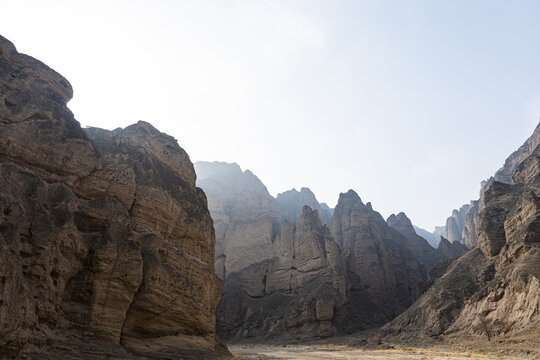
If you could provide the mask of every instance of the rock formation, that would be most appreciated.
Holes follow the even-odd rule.
[[[458,210],[454,209],[451,216],[447,219],[445,227],[445,236],[451,243],[456,241],[461,243],[465,243],[463,236],[463,232],[465,228],[466,217],[469,211],[469,205],[465,204]]]
[[[216,249],[216,267],[218,274],[224,281],[223,296],[217,310],[217,332],[226,339],[253,338],[277,338],[281,336],[292,336],[302,338],[332,335],[336,330],[333,323],[334,313],[346,303],[345,272],[340,250],[330,235],[329,229],[320,222],[318,211],[304,205],[297,215],[290,214],[296,222],[285,220],[281,221],[276,200],[270,195],[262,182],[249,171],[242,171],[237,164],[197,162],[195,166],[198,176],[198,183],[207,192],[209,207],[215,222],[217,244]]]
[[[388,225],[379,213],[373,210],[370,203],[364,205],[359,196],[350,189],[347,193],[340,194],[338,203],[333,213],[331,230],[333,237],[342,249],[347,271],[348,297],[349,301],[347,317],[349,322],[342,325],[348,330],[350,323],[360,322],[367,326],[384,322],[394,317],[406,309],[412,302],[413,289],[422,279],[422,269],[410,249],[406,238],[397,231]]]
[[[215,337],[215,308],[219,300],[220,284],[214,273],[214,232],[204,193],[195,186],[195,172],[187,154],[173,138],[161,133],[145,122],[111,132],[99,129],[82,130],[66,105],[72,95],[71,86],[66,79],[42,63],[26,55],[19,54],[10,42],[0,36],[0,353],[6,357],[55,358],[131,358],[139,355],[163,358],[201,356],[208,358],[226,350]]]
[[[427,273],[434,265],[448,256],[438,251],[428,244],[428,242],[422,237],[417,234],[409,218],[402,211],[397,215],[392,214],[387,220],[388,225],[395,229],[407,239],[409,248],[423,268],[424,278],[427,278]]]
[[[478,246],[450,264],[447,271],[435,281],[432,287],[407,311],[385,326],[382,333],[404,336],[438,335],[492,337],[513,335],[538,336],[536,332],[540,325],[540,145],[533,150],[525,146],[529,155],[518,164],[512,160],[505,163],[514,169],[509,184],[493,180],[488,184],[481,198],[482,204],[476,225]],[[537,127],[532,138],[539,132]]]
[[[452,258],[463,254],[468,251],[468,247],[458,241],[451,242],[447,239],[441,236],[439,244],[437,251],[445,258]]]
[[[293,190],[280,194],[275,201],[260,180],[248,171],[242,172],[237,164],[215,163],[195,163],[199,185],[205,190],[216,229],[216,267],[218,274],[224,281],[222,298],[217,310],[217,334],[231,341],[248,338],[307,338],[353,331],[384,323],[406,309],[412,302],[417,286],[426,276],[426,268],[415,259],[408,239],[386,223],[379,213],[374,211],[369,203],[364,205],[354,190],[341,195],[328,230],[318,210],[326,211],[307,187],[299,191]],[[428,245],[424,239],[414,237],[413,242],[422,243],[433,252],[434,259],[442,259],[439,253]],[[435,262],[426,255],[425,261],[429,267]]]
[[[225,281],[229,272],[233,273],[251,265],[268,261],[274,257],[274,248],[273,241],[279,229],[280,224],[278,207],[275,200],[268,192],[264,184],[252,173],[247,169],[244,173],[237,164],[198,162],[194,164],[198,177],[197,184],[203,188],[208,198],[208,206],[213,218],[216,235],[216,267],[218,277]]]
[[[481,182],[479,200],[471,201],[469,205],[463,205],[459,210],[454,210],[451,217],[448,218],[444,229],[440,235],[445,237],[450,241],[458,241],[464,244],[469,248],[472,248],[478,244],[477,235],[478,215],[483,208],[484,200],[483,198],[486,191],[494,181],[502,183],[511,184],[512,182],[511,176],[522,162],[526,159],[533,153],[540,142],[540,122],[531,135],[520,148],[511,154],[506,160],[502,168],[497,171],[493,177]]]
[[[330,226],[332,214],[332,210],[325,204],[320,204],[311,190],[308,188],[303,187],[300,191],[294,189],[278,194],[276,199],[279,209],[281,220],[287,220],[293,223],[296,223],[303,207],[306,205],[315,210],[319,213],[320,219],[323,224]]]
[[[254,264],[235,272],[229,274],[223,288],[223,297],[218,307],[218,331],[224,338],[233,339],[257,337],[264,338],[277,338],[282,337],[307,338],[333,335],[337,331],[333,322],[335,314],[346,302],[345,273],[339,248],[330,235],[328,228],[320,223],[318,213],[305,205],[296,225],[284,220],[274,242],[275,255],[272,259]]]
[[[428,231],[424,229],[414,225],[413,226],[416,234],[424,238],[433,248],[437,248],[440,240],[440,236],[438,236],[434,233]]]

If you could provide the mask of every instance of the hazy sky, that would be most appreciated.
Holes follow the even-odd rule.
[[[540,115],[540,1],[403,1],[250,1],[95,1],[45,1],[1,0],[0,34],[14,42],[18,50],[38,58],[68,78],[74,88],[74,99],[68,104],[82,125],[114,129],[143,119],[176,138],[194,162],[200,160],[236,162],[257,175],[274,195],[294,187],[309,186],[320,200],[334,206],[340,193],[352,188],[384,216],[404,210],[415,224],[429,229],[444,223],[451,210],[477,197],[480,181],[492,175],[532,132]]]

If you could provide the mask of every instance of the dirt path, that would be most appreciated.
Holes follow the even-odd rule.
[[[379,360],[388,359],[392,360],[411,359],[439,360],[440,359],[452,360],[471,359],[487,359],[491,358],[484,354],[454,353],[444,351],[425,349],[412,348],[406,349],[380,349],[368,350],[339,346],[325,348],[303,345],[289,345],[285,346],[271,345],[234,345],[229,347],[230,351],[234,354],[236,359],[251,359],[264,360],[277,359],[300,360],[318,360],[322,359],[349,360],[355,359],[368,360]],[[506,357],[498,356],[494,358],[502,359]]]

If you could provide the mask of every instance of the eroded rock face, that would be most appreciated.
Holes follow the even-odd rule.
[[[237,272],[253,264],[261,263],[270,260],[274,257],[273,241],[279,229],[280,224],[278,207],[275,200],[269,193],[265,185],[252,173],[248,170],[243,172],[237,164],[232,164],[216,162],[197,162],[195,166],[198,176],[197,185],[203,188],[208,198],[208,206],[213,217],[216,234],[216,261],[217,275],[226,282],[227,274]]]
[[[339,200],[334,212],[331,229],[333,237],[341,248],[345,259],[349,292],[348,293],[349,302],[347,317],[350,322],[360,322],[371,325],[389,320],[406,309],[411,303],[413,290],[416,284],[422,280],[422,268],[409,248],[407,239],[397,231],[388,225],[381,215],[373,210],[370,205],[364,205],[358,195],[350,189],[347,193],[340,194]],[[345,322],[342,326],[346,327],[349,323]]]
[[[532,134],[519,149],[512,153],[506,160],[502,168],[497,171],[495,175],[486,180],[481,182],[479,200],[471,201],[469,205],[464,205],[458,210],[454,210],[451,217],[447,219],[446,225],[440,235],[446,237],[450,242],[458,241],[464,244],[469,248],[472,248],[478,244],[477,229],[480,213],[483,209],[485,201],[484,197],[487,190],[493,182],[508,184],[515,182],[531,182],[538,172],[540,165],[533,155],[531,156],[540,142],[540,123],[535,129]],[[526,160],[535,163],[526,167],[527,172],[518,171],[518,167]],[[512,179],[514,175],[517,179]]]
[[[441,236],[441,239],[438,246],[437,251],[445,258],[452,258],[463,254],[468,251],[468,248],[463,244],[457,241],[450,242],[449,240]]]
[[[91,353],[96,359],[108,356],[130,358],[142,354],[157,356],[213,356],[220,351],[226,351],[215,338],[215,308],[219,300],[220,284],[214,273],[214,232],[204,193],[195,186],[195,172],[188,156],[175,140],[143,122],[111,132],[99,129],[82,130],[65,104],[72,96],[71,86],[64,78],[37,60],[17,52],[10,42],[0,37],[0,277],[0,353],[8,356],[23,355],[44,358],[86,358]]]
[[[480,209],[476,226],[478,246],[453,262],[445,273],[439,277],[425,295],[403,314],[385,326],[383,333],[402,336],[437,335],[442,334],[456,336],[469,335],[487,338],[486,331],[490,332],[491,337],[515,335],[531,336],[531,330],[540,328],[540,316],[538,311],[540,302],[539,284],[540,274],[540,175],[538,164],[540,160],[540,146],[538,146],[519,164],[511,163],[514,170],[510,184],[495,180],[488,182],[481,198],[483,203]]]
[[[208,196],[209,207],[215,222],[217,236],[216,257],[216,271],[224,281],[222,300],[217,309],[217,330],[219,335],[227,339],[296,337],[307,338],[318,336],[330,336],[336,332],[335,314],[346,302],[345,272],[340,250],[331,236],[328,227],[322,224],[317,210],[313,210],[308,206],[303,206],[297,215],[281,221],[278,204],[257,177],[247,170],[243,172],[237,164],[197,162],[195,166],[198,174],[198,184],[204,188]]]
[[[294,189],[278,194],[276,199],[279,209],[281,220],[288,220],[289,222],[296,223],[302,208],[306,205],[318,212],[322,223],[328,226],[330,226],[332,214],[333,210],[329,208],[327,204],[320,204],[311,190],[308,188],[303,187],[300,191]]]
[[[301,338],[309,338],[317,336],[332,336],[337,330],[333,322],[335,314],[346,302],[345,272],[340,250],[330,235],[329,229],[320,223],[318,213],[305,205],[296,225],[284,220],[274,241],[274,257],[269,260],[251,265],[236,272],[229,273],[223,289],[223,298],[217,309],[218,324],[218,333],[226,338],[233,339],[257,337],[264,338],[294,337]]]
[[[447,257],[443,254],[432,247],[426,240],[417,234],[410,220],[405,213],[401,212],[396,215],[392,214],[387,220],[388,225],[395,229],[401,234],[407,238],[408,242],[409,248],[423,268],[423,272],[424,278],[427,278],[427,274],[434,264],[435,264]]]

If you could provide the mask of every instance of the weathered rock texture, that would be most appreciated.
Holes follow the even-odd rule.
[[[430,246],[426,240],[417,234],[410,220],[405,213],[401,212],[398,215],[392,214],[387,220],[388,225],[395,229],[401,234],[407,238],[409,248],[419,262],[422,266],[422,270],[426,279],[427,275],[427,272],[437,263],[445,258],[449,257]]]
[[[512,153],[506,160],[502,168],[497,171],[495,175],[486,180],[481,182],[479,200],[471,201],[469,205],[464,205],[458,210],[454,210],[451,217],[447,219],[445,227],[442,227],[443,231],[440,235],[445,237],[450,241],[458,241],[464,244],[469,248],[472,248],[478,244],[477,234],[478,216],[484,205],[484,194],[493,182],[512,184],[512,176],[520,164],[533,153],[540,142],[540,123],[535,129],[532,134],[519,149]]]
[[[277,338],[281,337],[306,338],[353,331],[384,323],[406,309],[418,292],[418,285],[427,278],[427,269],[443,257],[423,239],[415,234],[410,221],[402,227],[414,234],[410,240],[392,227],[368,204],[364,205],[354,190],[340,195],[338,204],[332,216],[331,231],[324,223],[324,217],[320,217],[319,210],[325,211],[308,188],[281,193],[275,201],[260,181],[249,171],[242,172],[236,164],[214,163],[195,163],[199,185],[205,189],[216,228],[216,270],[224,282],[222,299],[217,310],[217,331],[220,336],[232,340],[251,338]],[[418,252],[425,264],[416,260],[414,250]]]
[[[388,225],[379,213],[373,210],[370,203],[364,205],[359,196],[350,189],[347,193],[340,194],[338,203],[334,211],[331,229],[332,235],[343,251],[347,272],[348,299],[347,312],[346,316],[348,320],[343,323],[343,328],[347,330],[355,330],[362,326],[366,327],[385,322],[399,314],[411,305],[415,287],[422,279],[422,267],[418,262],[410,249],[407,238]]]
[[[459,256],[468,251],[468,249],[465,245],[458,241],[451,242],[447,239],[441,236],[441,239],[438,246],[437,251],[445,258],[451,258]]]
[[[486,337],[488,332],[491,337],[512,335],[538,336],[533,332],[540,328],[540,160],[540,146],[537,145],[520,164],[510,163],[514,170],[509,184],[492,180],[481,197],[483,202],[476,225],[478,246],[453,262],[448,269],[412,307],[386,326],[383,331],[388,334],[407,336],[432,335],[468,335]]]
[[[282,221],[287,220],[293,223],[296,223],[303,207],[306,205],[315,210],[319,213],[320,219],[323,224],[330,226],[333,209],[331,209],[325,204],[320,204],[311,190],[308,188],[303,187],[300,192],[294,189],[278,194],[276,201],[279,207],[280,216]]]
[[[198,183],[207,192],[210,211],[214,219],[217,237],[216,256],[216,267],[218,275],[224,280],[223,296],[217,310],[217,330],[220,335],[228,339],[241,339],[257,337],[270,338],[289,336],[304,338],[318,336],[331,336],[336,330],[333,320],[336,312],[346,303],[345,272],[340,250],[330,235],[329,229],[320,222],[318,211],[305,206],[299,209],[299,213],[289,220],[280,221],[279,209],[276,202],[259,179],[249,171],[242,172],[237,164],[197,162],[195,166],[198,174]]]
[[[195,173],[188,156],[173,138],[161,133],[145,122],[111,132],[97,129],[83,131],[66,105],[73,93],[67,80],[39,61],[19,53],[9,41],[0,36],[0,354],[8,357],[55,358],[129,358],[141,355],[162,358],[202,356],[209,358],[224,350],[216,339],[214,310],[219,299],[220,285],[214,274],[214,232],[204,193],[195,186]]]
[[[268,192],[264,184],[252,173],[247,169],[244,173],[237,164],[197,162],[195,166],[198,177],[197,184],[203,188],[208,198],[208,206],[213,217],[216,234],[216,265],[217,275],[225,281],[229,273],[237,272],[253,264],[262,263],[275,257],[273,241],[279,230],[280,220],[278,207],[275,200]]]

